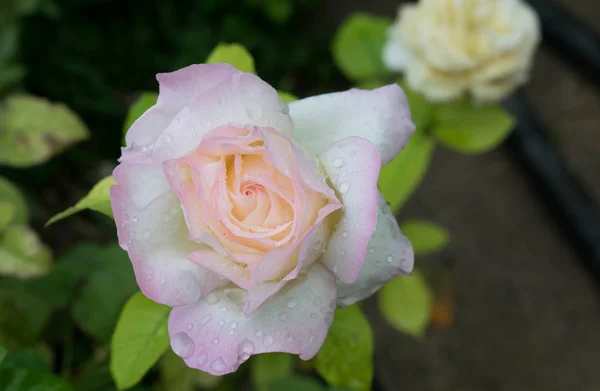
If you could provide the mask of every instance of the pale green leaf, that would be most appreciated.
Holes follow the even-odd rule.
[[[336,309],[334,320],[327,337],[315,360],[316,370],[330,385],[345,386],[357,391],[370,390],[373,373],[373,334],[369,323],[360,310],[358,305]]]
[[[287,378],[291,376],[293,371],[294,359],[292,355],[284,353],[268,353],[254,356],[251,361],[251,366],[252,380],[255,390],[260,391],[268,391],[271,383],[275,381]]]
[[[446,247],[450,240],[449,232],[444,228],[432,222],[421,220],[405,220],[399,225],[403,233],[410,241],[413,247],[415,254],[424,255],[440,251],[445,247]]]
[[[4,275],[15,276],[23,278],[29,278],[43,275],[50,270],[52,257],[51,251],[42,243],[36,233],[26,226],[11,226],[0,235],[0,275]]]
[[[406,146],[394,160],[382,167],[378,181],[379,188],[385,199],[390,205],[391,209],[394,214],[398,212],[418,187],[426,173],[432,158],[435,144],[432,139],[421,131],[416,131]]]
[[[24,197],[16,186],[6,179],[0,176],[0,202],[4,204],[8,203],[11,207],[12,213],[11,211],[12,219],[8,222],[11,224],[26,224],[28,221],[28,209]],[[9,219],[4,216],[5,221]]]
[[[110,187],[116,183],[113,177],[110,176],[103,179],[96,184],[89,193],[74,206],[69,208],[62,212],[54,216],[46,223],[46,227],[56,222],[72,215],[86,209],[90,209],[103,214],[112,218],[113,216],[110,200]]]
[[[388,74],[382,59],[382,50],[385,43],[388,29],[391,24],[391,20],[363,13],[355,13],[348,18],[337,31],[333,41],[333,58],[337,66],[348,79],[356,82],[367,79],[375,78]]]
[[[169,346],[169,338],[167,325],[170,308],[156,303],[145,297],[142,293],[138,292],[130,298],[124,307],[117,324],[111,343],[111,353],[110,370],[117,387],[121,390],[135,385],[157,361]]]
[[[256,74],[256,68],[255,70],[254,60],[252,56],[245,47],[239,44],[235,43],[230,44],[226,43],[219,43],[209,55],[206,61],[207,64],[220,63],[226,63],[234,67],[243,72]]]
[[[389,282],[382,287],[378,295],[378,301],[380,312],[389,324],[398,330],[413,336],[418,337],[422,336],[429,323],[433,296],[428,285],[423,276],[418,270],[414,270],[412,276],[397,278]]]
[[[463,154],[472,155],[484,153],[492,150],[501,144],[508,136],[512,130],[515,122],[514,118],[499,105],[476,107],[470,100],[465,99],[458,101],[438,106],[434,112],[432,130],[437,139],[445,146]]]
[[[286,103],[289,103],[298,100],[298,98],[292,94],[282,91],[278,91],[279,96],[282,101]]]
[[[158,93],[154,92],[143,92],[129,108],[123,127],[123,137],[136,120],[150,108],[156,104],[158,97]]]
[[[13,205],[9,202],[0,200],[0,235],[14,219],[16,214],[16,211]]]
[[[97,269],[93,271],[87,282],[83,287],[73,303],[73,318],[84,331],[101,341],[109,341],[122,308],[125,303],[138,288],[132,268],[127,253],[116,244],[95,250],[94,258],[99,261]]]
[[[75,113],[63,104],[53,104],[45,99],[26,95],[13,95],[6,98],[0,105],[0,163],[20,167],[25,167],[41,163],[75,143],[87,139],[89,135],[88,129]]]
[[[7,355],[8,351],[4,346],[0,345],[0,365],[2,364],[4,360]]]

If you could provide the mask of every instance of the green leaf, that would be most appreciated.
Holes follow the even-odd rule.
[[[15,276],[23,278],[29,278],[42,275],[46,273],[50,270],[52,257],[51,251],[40,240],[36,233],[26,226],[10,226],[0,237],[0,275],[4,275]]]
[[[414,270],[412,276],[396,278],[383,286],[378,295],[378,301],[380,312],[389,324],[398,330],[413,336],[418,337],[422,336],[429,323],[430,313],[433,297],[429,287],[423,276],[418,270]]]
[[[127,114],[126,119],[123,126],[123,135],[125,135],[133,123],[143,114],[150,108],[156,104],[158,97],[158,93],[154,92],[143,92],[138,98],[130,107]]]
[[[73,318],[81,328],[92,336],[104,342],[109,340],[122,308],[128,299],[136,292],[138,288],[127,253],[115,244],[97,251],[93,256],[100,261],[99,266],[91,275],[88,281],[77,297],[73,305]]]
[[[286,103],[289,103],[298,100],[298,98],[292,94],[286,92],[280,91],[278,91],[279,96],[282,101]]]
[[[16,213],[15,209],[12,204],[6,201],[0,201],[0,234],[7,228],[10,223],[14,220]]]
[[[116,183],[113,177],[110,176],[103,179],[96,184],[87,195],[73,206],[54,216],[46,223],[46,227],[56,222],[72,215],[86,209],[90,209],[103,214],[112,218],[113,216],[110,200],[110,187]]]
[[[294,4],[292,0],[267,0],[265,6],[265,10],[266,14],[273,22],[277,23],[282,24],[289,20],[294,10]]]
[[[276,380],[284,379],[292,375],[294,363],[294,358],[292,355],[284,353],[268,353],[254,356],[251,361],[251,366],[252,380],[255,390],[260,391],[268,391],[272,382]]]
[[[4,219],[9,221],[10,224],[26,224],[28,221],[28,209],[24,197],[16,186],[6,179],[0,176],[0,201],[4,205],[8,204],[11,205],[11,210],[12,218],[8,219],[6,216]]]
[[[50,373],[37,370],[6,368],[0,369],[0,390],[21,391],[74,391],[70,385],[56,376]]]
[[[405,93],[410,107],[412,119],[416,127],[417,131],[423,134],[427,134],[430,125],[433,119],[433,107],[425,98],[422,94],[410,88],[404,80],[400,80],[398,83]]]
[[[0,345],[0,368],[4,360],[7,355],[8,351],[4,346]]]
[[[385,199],[390,205],[392,212],[396,214],[407,201],[418,187],[426,173],[432,158],[435,144],[431,138],[426,135],[421,131],[416,131],[408,143],[398,156],[393,161],[382,167],[378,181],[379,188]]]
[[[256,74],[254,60],[252,56],[244,46],[236,43],[229,44],[225,43],[219,43],[209,55],[206,61],[207,64],[220,63],[225,63],[229,64],[243,72]]]
[[[292,378],[277,380],[270,384],[266,391],[283,391],[281,390],[290,391],[327,391],[321,384],[314,380],[310,378],[299,378]]]
[[[89,132],[86,126],[72,110],[62,104],[53,104],[45,99],[26,95],[13,95],[8,97],[1,103],[0,112],[0,163],[20,167],[26,167],[44,162],[73,144],[89,138]]]
[[[331,385],[348,387],[356,391],[370,390],[373,374],[373,335],[370,325],[357,305],[336,310],[334,320],[327,337],[315,360],[316,370]]]
[[[25,369],[45,371],[50,371],[50,358],[47,350],[41,346],[38,347],[25,349],[8,353],[0,365],[0,368],[4,369],[6,368]]]
[[[438,106],[435,111],[432,126],[433,133],[442,144],[458,152],[469,155],[485,153],[497,147],[507,138],[513,128],[515,122],[514,118],[499,105],[475,107],[470,100],[464,99],[459,101]]]
[[[170,308],[156,303],[146,298],[142,293],[138,292],[129,299],[122,312],[113,335],[111,345],[111,354],[110,369],[114,380],[120,390],[134,386],[157,361],[169,346],[169,338],[167,324]]]
[[[449,232],[444,228],[432,222],[421,220],[406,220],[401,223],[400,227],[403,233],[410,241],[413,247],[415,254],[424,255],[440,251],[449,244],[450,238]]]
[[[348,79],[357,82],[365,79],[374,78],[386,75],[388,72],[385,67],[382,60],[382,50],[385,43],[388,29],[391,24],[391,20],[363,13],[355,13],[348,18],[337,31],[333,41],[333,59],[337,66]]]

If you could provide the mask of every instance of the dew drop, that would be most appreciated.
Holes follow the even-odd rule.
[[[379,262],[376,262],[376,267],[379,268],[381,267],[381,262],[377,261]]]
[[[282,311],[279,315],[279,319],[282,321],[284,321],[287,317],[287,313],[283,312]]]
[[[189,323],[188,326],[188,330],[192,330],[194,326],[193,323]]]
[[[230,330],[228,334],[231,336],[233,336],[235,332],[234,330]]]
[[[342,194],[344,194],[348,192],[350,188],[350,184],[347,182],[341,182],[339,186],[339,192]]]
[[[165,141],[168,143],[172,142],[172,137],[167,135],[165,137]]]
[[[373,254],[374,253],[374,249],[373,248],[369,248],[368,251],[369,254]]]
[[[345,238],[347,238],[349,234],[347,230],[344,230],[342,236]]]
[[[393,256],[390,254],[389,253],[386,257],[386,261],[387,263],[391,263],[393,260]]]
[[[221,358],[219,358],[217,359],[211,363],[211,367],[214,371],[219,373],[224,372],[225,368],[226,370],[226,365],[223,359]]]
[[[173,123],[176,124],[180,122],[180,121],[179,117],[175,117],[173,120]]]
[[[316,319],[317,318],[317,314],[315,313],[311,313],[310,316],[312,319]]]
[[[258,336],[259,338],[262,337],[263,334],[261,330],[257,330],[255,334],[257,338]]]
[[[254,120],[260,119],[262,115],[262,111],[260,107],[258,106],[251,106],[246,108],[246,113],[249,119]]]
[[[333,165],[337,168],[339,168],[343,167],[345,163],[343,159],[339,158],[337,158],[333,161]]]
[[[191,338],[185,333],[181,332],[182,333],[178,333],[171,338],[170,343],[172,349],[176,354],[184,359],[191,357],[194,351],[195,346]]]
[[[297,303],[295,299],[291,298],[293,299],[288,300],[287,304],[286,304],[288,308],[292,309],[296,307]]]
[[[202,318],[201,322],[204,326],[205,325],[211,321],[212,319],[212,315],[208,314],[209,315],[206,315]]]
[[[273,344],[273,339],[272,337],[267,335],[267,337],[266,335],[263,340],[263,344],[266,348],[267,347]]]
[[[356,227],[356,226],[353,222],[350,227],[353,231]]]
[[[225,321],[224,320],[220,320],[218,324],[219,324],[220,327],[223,327],[225,325]]]
[[[232,329],[236,329],[237,327],[237,323],[234,321],[233,320],[230,324],[230,328]]]
[[[201,354],[199,355],[198,355],[196,363],[198,367],[200,367],[205,364],[207,360],[207,356],[205,354]]]
[[[217,345],[219,344],[219,339],[217,338],[216,337],[213,341],[214,344]]]
[[[218,303],[219,301],[218,297],[212,293],[210,293],[210,294],[206,296],[206,300],[209,305],[213,305]]]
[[[132,221],[133,223],[137,223],[139,221],[137,217],[133,216],[135,217],[132,217]]]

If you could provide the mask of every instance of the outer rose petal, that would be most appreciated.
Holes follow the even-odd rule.
[[[221,375],[233,372],[253,354],[272,352],[285,352],[297,354],[304,360],[312,358],[321,347],[333,319],[336,291],[333,275],[320,265],[316,264],[308,272],[305,280],[298,280],[291,282],[270,301],[255,312],[251,317],[247,318],[241,314],[244,291],[238,288],[221,289],[194,304],[173,308],[169,320],[169,331],[173,351],[184,359],[187,365],[217,375]]]
[[[135,157],[153,153],[153,159],[158,162],[183,156],[196,147],[204,135],[210,130],[220,126],[229,124],[241,127],[255,126],[270,126],[287,135],[291,135],[293,127],[288,111],[287,105],[280,100],[276,90],[255,75],[244,73],[227,64],[200,64],[190,66],[171,73],[158,74],[157,78],[160,84],[160,92],[158,102],[133,124],[126,137],[127,147],[123,149],[122,161]]]
[[[143,164],[135,165],[123,163],[115,171],[115,179],[119,183],[111,188],[111,202],[121,247],[127,251],[132,262],[138,284],[143,293],[152,300],[171,306],[192,303],[212,290],[225,284],[225,280],[201,266],[195,264],[186,259],[189,253],[199,247],[187,239],[188,233],[177,197],[171,192],[164,188],[162,173],[158,171],[152,171],[151,166]]]
[[[381,165],[381,161],[378,150],[367,140],[357,137],[351,137],[337,143],[319,156],[322,165],[330,179],[340,194],[344,208],[342,216],[337,229],[332,236],[322,259],[323,263],[331,269],[338,279],[345,283],[350,284],[356,281],[364,261],[369,241],[376,227],[378,206],[378,192],[377,182]]]
[[[338,306],[349,306],[372,295],[386,282],[400,275],[411,275],[414,263],[414,252],[408,239],[403,236],[393,215],[387,203],[380,194],[376,229],[370,241],[365,260],[357,281],[352,284],[338,283],[338,297],[337,302]]]
[[[290,103],[290,114],[294,122],[295,131],[294,136],[301,139],[302,143],[316,154],[320,153],[336,142],[349,137],[356,136],[364,138],[374,144],[379,150],[383,164],[390,162],[406,144],[415,129],[406,96],[398,85],[394,84],[379,88],[372,91],[353,89],[344,92],[334,93],[311,97]]]

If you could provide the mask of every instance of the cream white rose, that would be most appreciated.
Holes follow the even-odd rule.
[[[471,93],[476,101],[484,103],[497,102],[527,80],[535,50],[540,40],[539,20],[533,10],[521,0],[422,0],[417,4],[405,5],[400,8],[397,19],[389,33],[389,38],[383,50],[383,60],[390,70],[405,72],[408,84],[425,95],[430,101],[447,101],[457,99],[467,92]]]

